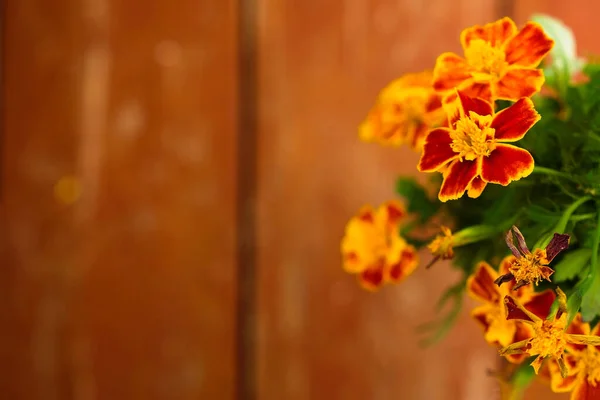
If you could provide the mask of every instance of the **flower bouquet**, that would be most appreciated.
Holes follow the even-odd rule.
[[[426,344],[440,340],[458,317],[465,291],[479,304],[470,313],[481,327],[484,340],[496,347],[505,367],[497,376],[510,385],[513,396],[519,394],[536,376],[548,383],[554,392],[571,392],[571,399],[600,399],[600,264],[598,257],[600,242],[600,64],[577,56],[572,32],[558,20],[540,14],[520,28],[509,18],[465,29],[459,38],[465,54],[444,53],[437,58],[433,70],[406,75],[385,86],[358,131],[361,140],[392,147],[407,145],[421,154],[417,167],[426,179],[399,178],[395,186],[401,200],[392,200],[376,207],[365,206],[348,222],[341,245],[344,270],[357,276],[361,286],[371,291],[405,280],[419,266],[419,249],[428,249],[424,268],[434,267],[437,260],[451,260],[451,264],[462,272],[462,279],[440,296],[439,309],[450,309],[430,324]]]

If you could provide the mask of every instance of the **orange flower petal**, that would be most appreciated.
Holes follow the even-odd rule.
[[[468,197],[473,198],[478,198],[481,194],[487,185],[488,184],[484,181],[478,176],[471,183],[468,189],[467,193]]]
[[[367,269],[359,274],[358,273],[358,278],[359,282],[364,288],[369,290],[374,291],[378,289],[382,286],[384,282],[384,278],[383,269],[381,265]]]
[[[438,128],[430,131],[426,138],[421,157],[417,169],[422,172],[432,172],[437,170],[449,162],[458,157],[458,154],[453,151],[450,146],[452,139],[450,138],[449,129],[445,128]]]
[[[498,273],[500,275],[504,275],[510,273],[510,268],[512,264],[516,259],[516,257],[512,255],[510,255],[505,257],[505,258],[501,260]]]
[[[504,142],[513,142],[522,139],[529,129],[541,118],[535,109],[532,101],[528,98],[521,98],[514,104],[496,114],[490,125],[490,127],[495,129],[495,139]]]
[[[469,96],[462,90],[456,90],[456,96],[453,101],[444,103],[444,109],[448,117],[449,127],[454,128],[457,121],[465,116],[470,117],[470,113],[471,111],[481,116],[489,115],[493,114],[493,105],[482,99]]]
[[[402,252],[400,259],[397,263],[389,267],[385,274],[387,280],[397,283],[401,281],[412,273],[416,268],[418,264],[418,258],[416,250],[413,246],[407,246]]]
[[[532,328],[526,324],[522,323],[516,323],[516,331],[513,339],[513,343],[521,342],[532,337],[534,333]],[[512,363],[519,364],[530,356],[526,353],[522,353],[520,354],[514,354],[506,355],[505,357],[508,361]]]
[[[466,80],[472,78],[469,72],[470,68],[465,59],[454,53],[447,52],[442,54],[437,58],[433,74],[433,86],[436,91],[444,91],[453,89]]]
[[[540,318],[545,318],[548,314],[552,304],[554,301],[556,296],[554,291],[549,289],[539,293],[535,293],[529,301],[524,303],[524,307],[529,311],[536,315]]]
[[[468,279],[466,285],[467,292],[474,298],[484,302],[499,303],[501,299],[500,294],[497,287],[494,283],[494,281],[497,277],[497,273],[490,265],[485,262],[480,262],[477,266],[474,272]]]
[[[514,100],[524,97],[530,97],[541,90],[545,80],[543,71],[539,69],[509,69],[505,75],[494,85],[494,94],[497,99]]]
[[[471,40],[480,39],[490,43],[494,47],[500,47],[517,33],[517,28],[514,22],[510,18],[506,17],[496,21],[482,26],[478,25],[465,29],[461,34],[461,43],[464,48],[468,47]]]
[[[571,395],[570,400],[600,400],[600,386],[590,384],[587,379],[583,379],[574,389]]]
[[[560,393],[569,392],[573,390],[578,383],[578,374],[575,373],[564,378],[561,375],[560,368],[557,362],[552,358],[548,363],[548,369],[550,374],[551,382],[551,387],[552,391],[556,393]],[[565,362],[568,362],[568,359],[573,357],[566,354]]]
[[[444,173],[444,179],[438,195],[439,200],[443,202],[460,198],[465,192],[473,180],[479,173],[480,168],[478,160],[469,161],[467,160],[454,160]]]
[[[496,148],[488,157],[484,157],[482,163],[481,176],[485,181],[506,186],[511,182],[527,176],[533,171],[534,163],[533,158],[529,152],[523,149],[507,144],[497,144]]]
[[[528,22],[516,35],[509,40],[505,47],[506,61],[510,64],[514,64],[529,68],[533,68],[537,67],[545,56],[550,52],[554,45],[554,41],[546,35],[542,27],[538,24],[534,22]]]
[[[590,333],[590,324],[583,322],[581,318],[581,314],[578,313],[573,320],[566,330],[567,334],[588,335],[595,335],[595,333]],[[567,343],[567,345],[571,351],[582,351],[586,349],[587,345],[583,344]],[[598,324],[594,330],[598,330],[597,329],[599,325]]]
[[[486,101],[492,101],[492,97],[491,84],[488,82],[476,82],[471,78],[461,83],[457,88],[459,90],[469,97],[482,99]],[[443,100],[443,103],[449,103],[456,100],[457,94],[453,91],[449,91]]]

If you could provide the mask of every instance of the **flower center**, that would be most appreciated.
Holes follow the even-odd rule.
[[[523,281],[538,284],[540,280],[547,278],[547,274],[542,267],[545,267],[548,263],[545,250],[541,249],[537,249],[532,252],[514,260],[510,268],[510,271],[514,276],[517,283]]]
[[[433,255],[439,257],[443,259],[449,259],[453,257],[453,247],[455,239],[449,228],[442,227],[443,235],[437,235],[435,239],[428,245],[429,250],[431,251]]]
[[[592,346],[588,346],[586,350],[581,353],[581,357],[580,362],[584,364],[586,369],[586,373],[588,382],[592,385],[596,386],[600,381],[600,352],[596,348]]]
[[[494,129],[486,126],[482,127],[472,119],[477,115],[471,112],[469,117],[465,116],[456,122],[455,129],[450,132],[450,136],[452,140],[450,146],[453,151],[459,154],[461,159],[465,159],[470,161],[483,156],[489,156],[491,152],[496,148],[495,140],[493,139],[495,131]],[[480,118],[480,122],[484,123],[486,119],[492,119],[480,116],[476,116]]]
[[[530,342],[528,352],[532,355],[541,355],[543,358],[550,355],[558,357],[564,352],[566,341],[564,329],[565,319],[561,318],[556,320],[544,320],[541,325],[535,327],[536,333]]]
[[[465,56],[469,64],[475,71],[471,72],[476,82],[486,82],[492,79],[498,79],[503,73],[509,64],[505,60],[505,52],[498,48],[494,47],[486,41],[479,39],[471,41],[468,48],[465,51]]]

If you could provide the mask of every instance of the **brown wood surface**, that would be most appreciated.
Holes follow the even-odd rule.
[[[3,324],[1,399],[233,399],[235,390],[235,194],[236,65],[236,15],[234,1],[68,1],[21,0],[6,3],[4,66],[3,207],[6,239],[2,278]],[[63,176],[76,176],[84,191],[74,204],[60,204],[52,193],[55,183]]]

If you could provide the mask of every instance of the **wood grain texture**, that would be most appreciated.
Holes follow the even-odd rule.
[[[495,4],[491,1],[426,2],[371,0],[330,2],[261,0],[260,5],[260,123],[258,220],[259,224],[259,399],[479,399],[496,397],[495,382],[486,376],[486,369],[495,367],[495,351],[483,342],[479,328],[468,318],[468,304],[457,327],[441,345],[425,350],[418,348],[415,327],[434,318],[433,307],[443,289],[460,278],[443,263],[430,270],[420,269],[402,285],[373,294],[360,290],[352,277],[342,272],[339,245],[346,221],[365,203],[377,204],[394,196],[393,183],[398,174],[416,175],[417,156],[407,149],[393,150],[358,142],[357,126],[384,85],[404,73],[433,67],[436,56],[445,51],[460,51],[459,36],[463,27],[494,20]]]
[[[236,9],[233,1],[129,2],[100,0],[47,2],[39,0],[24,0],[7,4],[4,91],[3,193],[6,242],[3,247],[2,298],[8,306],[2,316],[10,327],[7,341],[3,340],[2,397],[13,399],[232,399],[235,392],[235,268],[236,92],[237,84]],[[54,184],[63,176],[73,176],[83,186],[82,196],[73,204],[59,204],[53,194]]]

